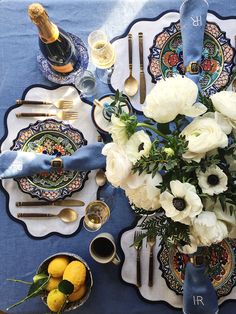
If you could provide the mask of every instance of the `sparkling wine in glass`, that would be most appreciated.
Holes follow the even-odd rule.
[[[116,55],[115,50],[113,46],[109,41],[107,35],[101,30],[97,30],[89,34],[88,41],[90,49],[91,59],[93,63],[96,67],[96,73],[99,79],[103,82],[107,84],[111,83],[110,82],[110,78],[113,71],[113,66],[115,62],[116,58]]]
[[[85,210],[85,214],[83,222],[84,228],[89,231],[95,231],[99,230],[102,226],[109,218],[110,214],[110,210],[108,206],[105,202],[98,200],[96,201],[90,202],[87,206]]]

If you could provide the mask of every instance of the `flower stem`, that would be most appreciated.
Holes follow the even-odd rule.
[[[6,280],[10,281],[22,283],[30,285],[33,283],[31,282],[29,282],[21,280],[9,278]]]
[[[142,127],[147,128],[151,130],[158,135],[166,139],[168,139],[168,136],[167,136],[155,128],[148,124],[144,123],[139,123],[138,122],[137,127]]]

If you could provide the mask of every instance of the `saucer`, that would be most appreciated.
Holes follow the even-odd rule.
[[[111,125],[111,121],[105,118],[103,110],[104,109],[99,106],[93,105],[93,108],[91,113],[92,115],[92,119],[98,131],[104,133],[104,134],[108,134],[109,133],[109,129]],[[103,105],[103,103],[107,103],[110,104],[113,100],[112,101],[111,96],[114,96],[114,94],[109,94],[102,96],[99,100]],[[126,113],[130,113],[132,112],[131,105],[127,96],[126,95],[127,99],[126,107],[123,107],[123,109]]]
[[[51,68],[47,60],[42,54],[40,51],[37,57],[37,61],[40,69],[43,74],[48,80],[58,84],[69,84],[74,83],[75,76],[77,72],[81,69],[86,69],[88,65],[89,58],[87,49],[85,45],[81,39],[77,36],[73,34],[69,33],[68,33],[72,40],[74,44],[77,51],[78,51],[79,61],[77,62],[77,66],[76,70],[72,72],[67,75],[63,75],[59,73],[54,72]]]

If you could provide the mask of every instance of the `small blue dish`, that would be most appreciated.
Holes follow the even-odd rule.
[[[109,134],[109,128],[111,125],[111,115],[109,111],[105,110],[99,106],[93,105],[93,107],[91,113],[93,122],[98,131],[102,134]],[[99,101],[105,106],[113,101],[110,97],[115,95],[112,93],[103,96],[99,98]],[[128,97],[124,95],[127,99],[126,104],[126,112],[130,114],[132,114],[132,107]]]

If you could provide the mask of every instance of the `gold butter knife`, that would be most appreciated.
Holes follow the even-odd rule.
[[[141,31],[138,35],[139,37],[139,49],[140,67],[140,102],[142,105],[145,101],[146,95],[146,84],[144,70],[143,53],[143,34]]]
[[[72,199],[70,200],[58,200],[54,202],[44,201],[40,201],[36,202],[32,201],[20,202],[16,202],[16,207],[31,206],[72,206],[70,207],[77,206],[83,206],[86,204],[82,201],[80,200],[76,200]]]

